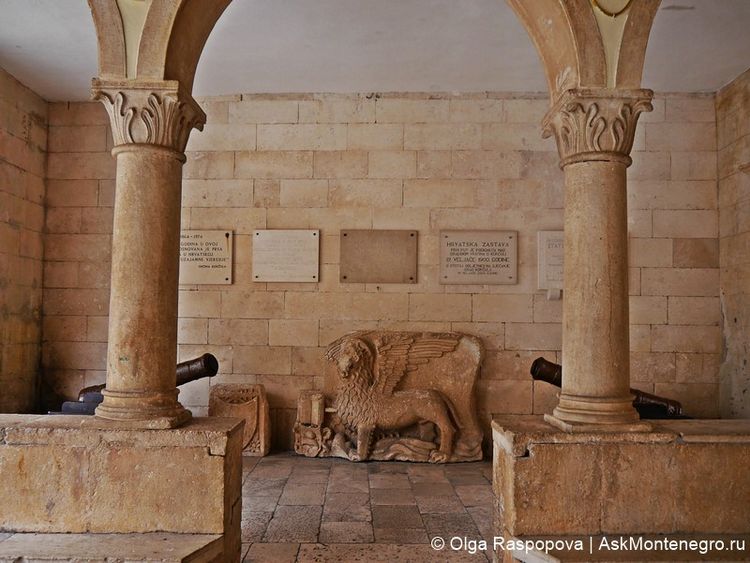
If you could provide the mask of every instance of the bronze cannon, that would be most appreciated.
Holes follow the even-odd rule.
[[[179,363],[176,367],[176,385],[178,386],[207,377],[214,377],[218,371],[219,364],[215,356],[207,353],[197,358]],[[103,400],[102,390],[106,387],[103,384],[83,388],[79,393],[77,401],[66,401],[62,403],[61,412],[53,414],[93,415],[96,408]]]
[[[634,396],[633,405],[642,419],[686,419],[691,418],[683,413],[681,403],[675,400],[665,398],[636,389],[631,387],[630,391]],[[541,356],[533,361],[530,370],[533,379],[546,382],[558,387],[562,387],[562,366],[549,361]]]

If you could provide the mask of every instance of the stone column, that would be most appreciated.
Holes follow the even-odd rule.
[[[146,84],[129,82],[115,83],[94,82],[94,98],[102,101],[109,113],[115,146],[112,152],[117,160],[116,185],[112,247],[112,264],[106,384],[103,403],[95,410],[98,417],[145,428],[169,428],[178,426],[190,419],[190,413],[177,400],[176,378],[177,318],[182,166],[185,161],[184,149],[192,127],[202,128],[206,116],[191,96],[181,93],[176,81]]]
[[[559,403],[547,421],[567,431],[586,429],[592,425],[602,425],[613,430],[644,429],[634,408],[629,390],[629,308],[628,285],[627,181],[626,170],[631,163],[630,154],[639,113],[653,109],[650,103],[653,93],[648,90],[573,89],[564,92],[544,119],[545,136],[555,135],[565,175],[563,329],[563,382]]]

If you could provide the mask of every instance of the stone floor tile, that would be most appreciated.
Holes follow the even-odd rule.
[[[252,543],[242,543],[240,555],[240,561],[243,563],[248,552],[252,545]]]
[[[324,543],[372,543],[374,540],[373,530],[370,522],[324,522],[321,523],[319,538],[319,542]]]
[[[277,462],[271,461],[265,461],[270,458],[263,458],[255,467],[250,474],[254,479],[284,479],[288,478],[293,468],[293,463],[285,459],[285,460]]]
[[[423,522],[419,511],[416,506],[372,506],[373,524],[374,528],[423,528]]]
[[[243,514],[247,512],[274,512],[279,500],[282,490],[277,488],[275,496],[259,496],[256,494],[251,494],[243,495],[242,502],[242,510]]]
[[[325,498],[323,514],[323,521],[352,522],[368,522],[372,520],[370,508],[370,495],[363,493],[328,493]]]
[[[416,496],[417,505],[421,514],[430,514],[461,513],[467,511],[457,496]]]
[[[493,499],[493,494],[491,485],[456,485],[455,488],[456,493],[460,499],[464,506],[491,506]]]
[[[375,543],[396,544],[425,544],[429,542],[429,538],[424,528],[374,528]]]
[[[295,484],[287,483],[278,502],[279,505],[323,505],[325,497],[327,483],[321,483]]]
[[[327,490],[328,493],[369,493],[369,482],[366,477],[365,479],[358,478],[356,479],[348,477],[335,477],[332,475],[329,479]]]
[[[329,478],[330,470],[327,468],[311,469],[295,467],[289,477],[288,483],[297,484],[322,483],[327,483]]]
[[[330,469],[333,464],[336,460],[335,458],[314,458],[298,455],[294,455],[293,458],[295,467],[302,467],[310,469]]]
[[[413,483],[411,487],[415,496],[454,496],[456,493],[453,485],[449,483]]]
[[[410,463],[400,462],[374,462],[367,465],[370,474],[407,474],[409,466],[414,464]]]
[[[261,541],[263,537],[269,522],[274,514],[273,512],[248,512],[242,514],[241,525],[241,537],[243,542],[257,542]]]
[[[12,533],[0,533],[0,542],[1,542],[13,535]]]
[[[490,506],[483,506],[479,507],[470,507],[466,510],[470,515],[475,523],[481,535],[486,539],[490,540],[494,537],[493,522],[493,508]]]
[[[468,473],[460,474],[462,473],[446,474],[448,481],[455,486],[462,485],[484,485],[491,484],[491,481],[488,481],[481,472],[476,473]]]
[[[369,475],[369,485],[371,489],[404,489],[409,490],[411,486],[407,473],[375,473]]]
[[[252,495],[257,496],[279,496],[281,493],[286,483],[286,479],[256,479],[251,472],[242,487],[242,493],[243,497]]]
[[[300,548],[300,543],[253,543],[242,562],[245,563],[294,563],[297,559],[297,555]]]
[[[480,533],[472,517],[469,513],[462,513],[432,514],[423,514],[422,517],[428,534],[430,538],[437,536],[444,538],[447,542],[451,537],[458,537],[467,538],[470,540],[479,540],[484,538]]]
[[[300,548],[299,556],[297,561],[301,563],[413,563],[423,562],[444,563],[471,563],[488,561],[483,555],[470,555],[464,552],[453,553],[449,552],[437,552],[428,545],[395,545],[379,544],[376,549],[369,545],[346,544],[303,544]]]
[[[371,489],[371,501],[372,505],[416,505],[416,500],[411,490],[397,489]]]
[[[278,506],[267,528],[262,542],[285,543],[317,542],[317,538],[321,519],[322,507],[318,506]]]
[[[259,457],[242,456],[242,466],[243,482],[247,475],[255,469],[256,466],[260,459]]]

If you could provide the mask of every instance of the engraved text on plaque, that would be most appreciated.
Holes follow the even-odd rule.
[[[232,284],[232,253],[233,239],[232,232],[221,230],[190,230],[181,232],[180,243],[180,260],[179,283],[184,285],[191,284]]]
[[[444,284],[517,284],[517,231],[440,231],[440,282]]]

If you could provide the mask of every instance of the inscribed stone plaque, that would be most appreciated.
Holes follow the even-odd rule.
[[[417,231],[403,230],[346,230],[341,232],[340,241],[340,282],[345,283],[417,283]]]
[[[253,281],[260,282],[310,282],[314,283],[319,281],[319,240],[320,236],[318,230],[256,230],[253,234],[252,266],[253,270]]]
[[[440,231],[440,283],[445,284],[517,284],[517,231]]]
[[[180,259],[179,284],[232,284],[232,261],[233,235],[231,231],[217,230],[190,230],[181,232],[180,245]]]
[[[538,231],[538,289],[557,290],[563,289],[563,251],[564,231]]]

